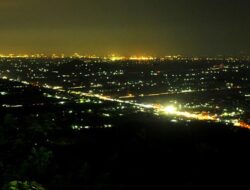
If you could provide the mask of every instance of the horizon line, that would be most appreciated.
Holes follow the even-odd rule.
[[[115,53],[105,55],[89,54],[82,55],[76,52],[72,54],[58,53],[29,53],[31,54],[25,53],[0,53],[0,58],[92,58],[109,59],[114,61],[123,60],[128,60],[126,59],[134,60],[139,59],[144,60],[142,59],[148,60],[152,60],[156,59],[167,58],[171,59],[171,58],[175,59],[180,58],[229,58],[250,57],[250,55],[233,55],[235,56],[230,55],[226,55],[220,54],[212,56],[202,55],[191,55],[193,56],[188,55],[176,54],[172,54],[161,56],[156,56],[144,54],[136,55],[137,54],[127,56],[118,54],[113,54]]]

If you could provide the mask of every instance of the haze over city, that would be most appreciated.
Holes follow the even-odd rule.
[[[29,54],[34,53],[59,53],[71,54],[75,52],[86,54],[106,55],[112,53],[124,55],[146,55],[161,56],[175,54],[180,54],[190,56],[217,56],[218,54],[229,55],[249,54],[250,50],[248,41],[250,40],[250,17],[248,7],[248,1],[244,0],[188,0],[179,0],[175,1],[169,0],[157,0],[153,1],[137,0],[108,0],[104,1],[92,0],[63,0],[59,1],[51,0],[2,0],[0,6],[0,21],[1,27],[0,34],[1,38],[0,53],[25,53]]]

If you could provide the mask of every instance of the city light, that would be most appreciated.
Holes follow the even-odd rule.
[[[164,109],[164,112],[168,114],[175,114],[177,112],[177,108],[171,105],[170,105],[168,107],[167,105]]]
[[[128,58],[130,59],[128,60],[133,60],[142,61],[147,61],[156,59],[151,56],[132,56]]]
[[[114,54],[111,55],[111,57],[110,55],[108,59],[112,61],[118,61],[126,59],[124,56],[118,56]]]
[[[236,60],[230,60],[222,65],[216,63],[208,67],[202,67],[195,70],[192,68],[180,73],[178,66],[170,73],[165,69],[154,68],[154,64],[160,60],[162,65],[171,64],[168,59],[179,60],[182,56],[174,56],[163,59],[155,58],[151,56],[136,56],[126,57],[114,54],[105,57],[89,56],[85,56],[75,53],[72,57],[73,59],[78,58],[82,60],[76,62],[69,57],[65,56],[64,59],[58,59],[55,53],[52,57],[41,54],[29,55],[30,59],[23,59],[18,55],[13,54],[5,55],[0,54],[3,68],[0,72],[0,77],[6,80],[20,82],[25,85],[29,85],[53,90],[58,92],[52,96],[49,92],[42,94],[46,97],[60,100],[58,104],[66,104],[65,100],[70,99],[71,95],[80,99],[76,101],[82,104],[92,102],[92,97],[98,99],[92,103],[98,104],[104,101],[108,101],[122,104],[122,108],[132,106],[144,112],[149,112],[163,116],[171,116],[174,120],[183,119],[187,119],[219,122],[227,124],[231,124],[237,127],[250,128],[248,119],[243,117],[247,114],[247,108],[242,107],[242,104],[236,102],[237,107],[233,107],[225,104],[221,104],[221,99],[217,99],[205,100],[206,96],[202,97],[204,93],[216,92],[221,94],[229,92],[236,89],[242,97],[249,101],[249,91],[244,92],[240,89],[248,88],[247,82],[250,78],[242,73],[241,81],[244,81],[243,85],[226,81],[218,84],[217,88],[210,88],[215,85],[218,78],[222,75],[228,75],[229,73],[236,73],[249,70],[249,65],[245,64],[233,64]],[[151,97],[170,97],[174,98],[166,106],[162,100],[150,102]],[[177,99],[188,94],[194,96],[199,93],[197,100],[192,99],[183,100],[182,105],[179,105]],[[72,63],[71,69],[64,69],[67,63]],[[141,68],[132,71],[133,64]],[[194,58],[184,58],[187,62],[195,60]],[[146,60],[142,64],[136,65],[140,60]],[[86,79],[87,83],[82,83],[81,79]],[[44,56],[51,59],[39,59]],[[11,73],[18,73],[13,77]],[[68,93],[64,97],[61,93]],[[144,76],[148,76],[146,81]],[[1,95],[6,94],[1,91]],[[51,79],[52,74],[55,78]],[[39,57],[36,61],[33,60]],[[129,80],[122,80],[125,78]]]

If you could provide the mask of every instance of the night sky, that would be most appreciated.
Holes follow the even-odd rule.
[[[250,4],[250,0],[1,0],[0,5],[0,53],[63,53],[70,54],[77,52],[84,54],[94,54],[101,55],[113,53],[124,55],[155,55],[157,56],[175,54],[192,55],[216,55],[220,54],[229,55],[237,55],[241,53],[250,53],[250,15],[249,10]]]

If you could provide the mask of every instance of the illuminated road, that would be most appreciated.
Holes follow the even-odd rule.
[[[30,83],[26,81],[22,81],[20,82],[27,85],[38,86],[43,88],[47,88],[55,91],[62,92],[79,96],[80,97],[87,97],[96,98],[102,100],[115,102],[132,105],[142,108],[150,109],[162,115],[166,115],[176,117],[197,120],[211,121],[225,123],[230,123],[237,127],[250,129],[250,125],[238,119],[236,119],[229,121],[225,120],[221,117],[216,115],[211,115],[207,113],[203,112],[204,113],[193,113],[185,111],[179,110],[174,106],[172,105],[165,106],[161,105],[146,104],[133,102],[132,101],[117,99],[107,96],[100,95],[98,94],[86,93],[78,91],[67,91],[59,87],[46,85],[35,85]],[[2,77],[2,79],[13,81],[17,80],[11,79],[6,78],[8,77]]]
[[[184,111],[177,110],[177,108],[171,105],[168,106],[158,105],[147,104],[137,103],[130,101],[126,101],[118,99],[115,99],[107,96],[97,95],[99,94],[84,93],[76,91],[70,91],[70,93],[75,94],[77,94],[81,96],[90,97],[94,97],[103,100],[121,103],[133,105],[143,108],[149,109],[153,109],[154,111],[159,113],[163,115],[166,115],[176,117],[192,119],[196,120],[211,121],[224,123],[228,123],[228,121],[223,120],[223,119],[216,115],[209,115],[211,114],[205,112],[201,113],[192,113]],[[237,127],[245,128],[250,129],[250,125],[240,120],[236,119],[230,122],[230,123]]]

